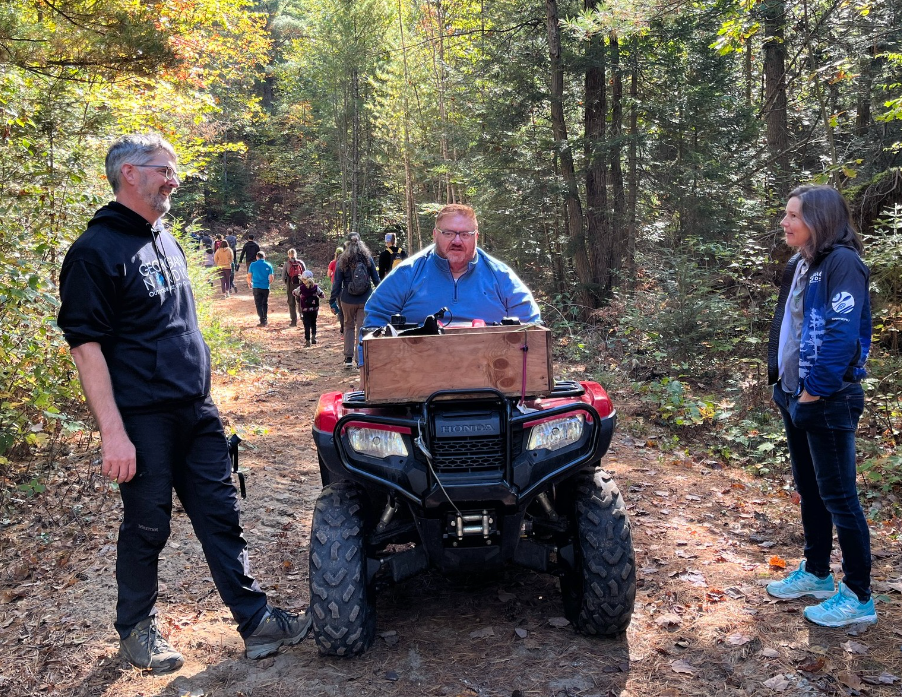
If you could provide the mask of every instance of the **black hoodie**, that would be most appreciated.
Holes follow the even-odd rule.
[[[207,397],[210,390],[210,353],[198,328],[194,298],[188,277],[185,254],[171,233],[156,230],[141,216],[117,202],[112,202],[97,212],[85,231],[73,244],[66,255],[60,275],[61,305],[57,322],[71,348],[90,342],[99,342],[108,365],[117,406],[123,411],[156,411],[171,405]]]

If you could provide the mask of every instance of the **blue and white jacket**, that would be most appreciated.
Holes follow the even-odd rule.
[[[474,319],[484,319],[487,323],[500,322],[503,317],[518,317],[523,323],[540,322],[540,312],[531,292],[508,266],[479,249],[464,274],[455,280],[452,275],[448,261],[436,254],[433,245],[410,257],[392,270],[382,281],[366,303],[364,327],[377,327],[389,324],[392,314],[403,314],[410,323],[418,323],[443,307],[448,307],[451,317],[446,316],[444,321],[469,323]]]
[[[864,366],[870,350],[872,329],[869,293],[869,270],[852,247],[838,246],[815,262],[808,271],[808,280],[803,301],[803,317],[799,361],[799,394],[803,388],[813,396],[829,397],[843,387],[843,383],[858,382],[866,375]],[[778,361],[780,331],[791,284],[802,255],[796,254],[789,261],[784,271],[778,301],[769,336],[768,359],[768,378],[771,385],[779,380]]]

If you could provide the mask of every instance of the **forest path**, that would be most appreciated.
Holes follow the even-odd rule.
[[[902,619],[898,591],[902,589],[902,558],[888,531],[874,527],[875,586],[889,593],[878,606],[880,624],[861,633],[817,628],[801,618],[802,601],[776,602],[765,596],[763,584],[785,573],[770,562],[794,568],[803,547],[797,509],[786,493],[740,471],[667,453],[627,435],[628,414],[621,413],[621,425],[603,465],[615,475],[631,514],[639,582],[635,616],[624,639],[603,641],[575,634],[562,620],[563,611],[556,579],[520,569],[456,584],[430,572],[390,588],[377,597],[378,633],[374,648],[357,659],[320,658],[310,639],[261,661],[247,660],[230,616],[215,592],[199,546],[184,514],[177,506],[171,539],[161,561],[160,611],[166,634],[187,659],[181,671],[160,677],[145,676],[120,661],[113,629],[115,542],[120,513],[118,495],[99,476],[96,447],[62,457],[64,468],[44,494],[20,503],[16,518],[2,520],[0,540],[0,694],[88,697],[177,696],[288,697],[298,695],[429,695],[479,697],[673,696],[902,694]],[[263,368],[214,377],[214,397],[227,424],[245,437],[241,463],[248,472],[248,498],[241,503],[254,573],[275,604],[300,611],[308,606],[307,557],[311,510],[321,486],[310,429],[319,393],[356,386],[356,375],[344,369],[337,325],[327,309],[320,314],[319,345],[304,349],[303,330],[289,327],[284,293],[271,298],[269,327],[258,328],[252,297],[244,287],[235,298],[216,301],[220,315],[260,349]],[[578,366],[558,366],[559,377],[579,377]]]

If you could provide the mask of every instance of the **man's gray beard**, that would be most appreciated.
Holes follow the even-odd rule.
[[[150,196],[145,200],[154,212],[158,213],[161,217],[167,213],[168,213],[171,207],[171,202],[169,198],[164,196],[161,193],[157,192]]]

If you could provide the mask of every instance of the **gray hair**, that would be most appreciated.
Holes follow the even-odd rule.
[[[161,151],[167,153],[176,163],[177,157],[172,145],[158,134],[131,134],[119,137],[110,147],[106,156],[105,165],[106,175],[114,193],[118,192],[121,184],[121,169],[123,164],[146,164]]]

